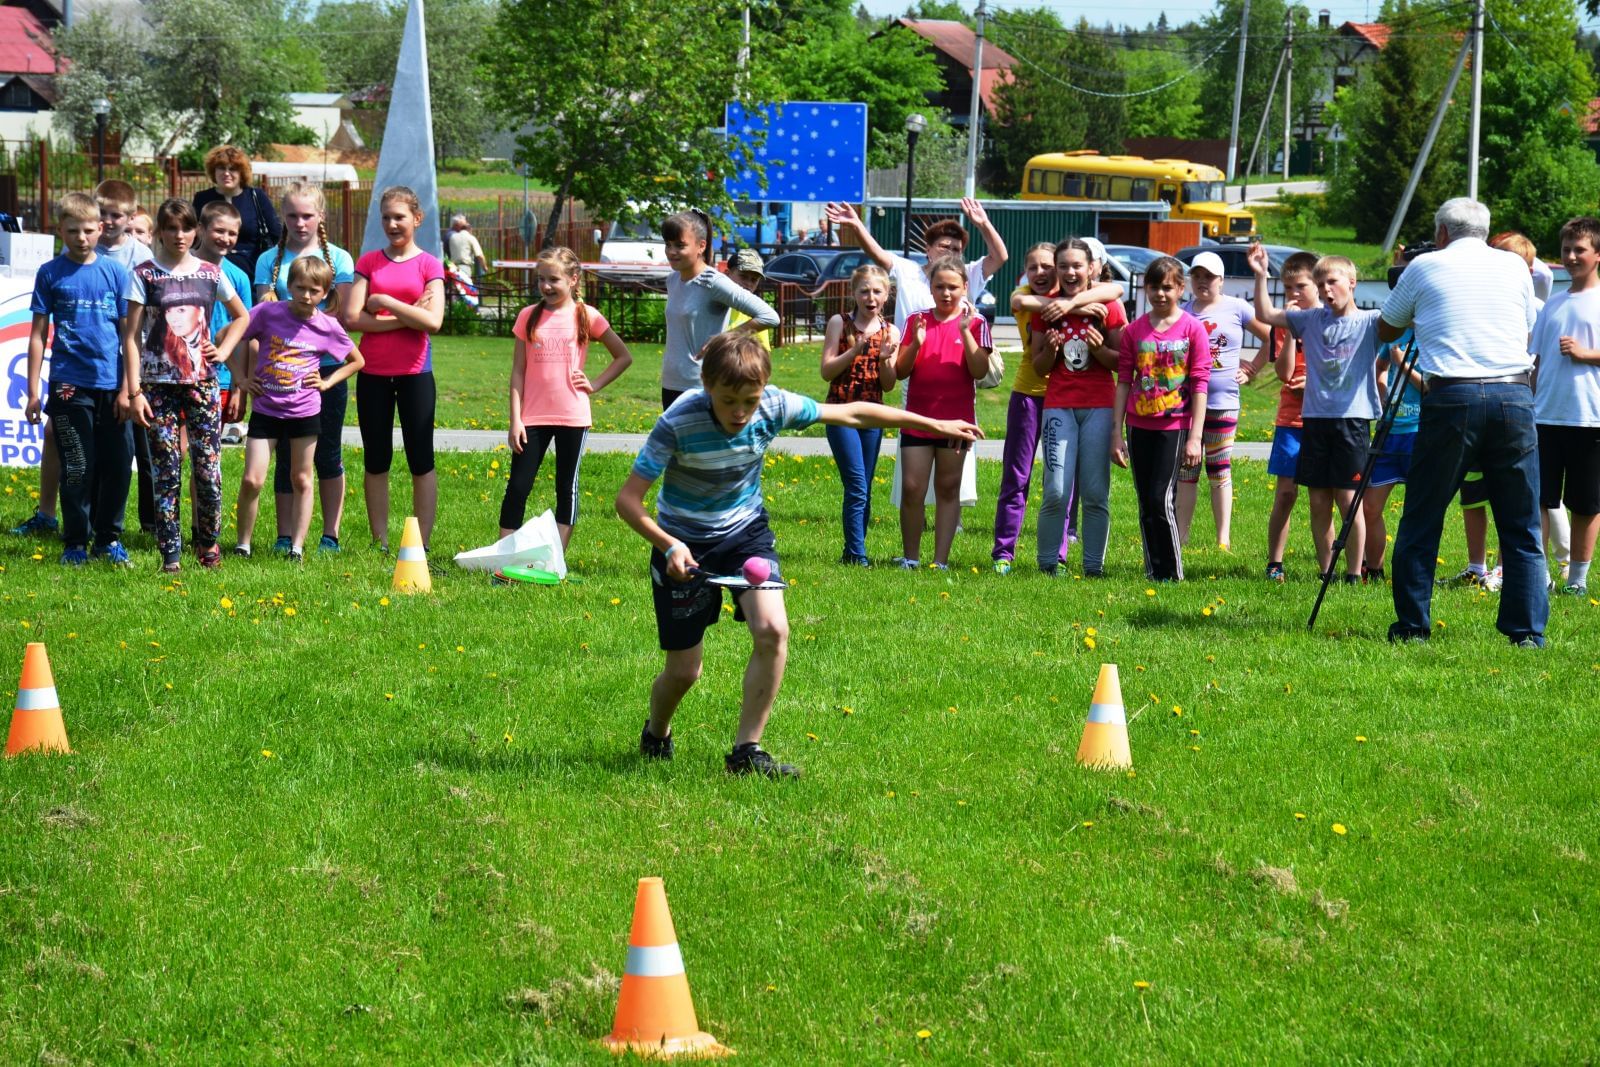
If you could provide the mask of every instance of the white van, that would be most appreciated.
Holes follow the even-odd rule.
[[[606,233],[596,229],[594,237],[600,246],[601,275],[620,280],[660,280],[670,271],[666,256],[664,239],[657,230],[654,223],[641,218],[633,222],[613,222]],[[606,265],[617,265],[609,270]]]

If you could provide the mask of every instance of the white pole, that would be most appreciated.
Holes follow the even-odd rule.
[[[1483,62],[1483,40],[1485,0],[1477,0],[1474,11],[1472,27],[1472,72],[1470,126],[1468,153],[1468,196],[1474,200],[1478,199],[1479,156]]]
[[[966,197],[974,197],[976,193],[976,172],[980,122],[982,62],[987,11],[986,0],[980,0],[977,10],[976,40],[973,60],[972,81],[969,110],[967,161],[964,188]]]
[[[1386,255],[1394,246],[1399,232],[1443,121],[1471,45],[1470,38],[1462,43],[1451,74],[1445,86],[1431,124],[1410,174],[1408,184],[1393,216],[1383,246]]]
[[[1236,81],[1230,129],[1226,179],[1230,181],[1235,177],[1239,137],[1239,131],[1249,23],[1250,0],[1244,0],[1242,7],[1240,37],[1236,70]]]
[[[1286,11],[1285,76],[1284,125],[1283,136],[1283,179],[1286,183],[1290,178],[1290,155],[1291,151],[1293,39],[1293,9]]]
[[[737,57],[737,66],[742,70],[748,66],[750,53],[751,25],[750,7],[747,3],[742,10],[742,44]]]

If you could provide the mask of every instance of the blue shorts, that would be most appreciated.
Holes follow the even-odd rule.
[[[1295,475],[1300,451],[1302,431],[1300,427],[1275,427],[1267,471],[1269,475],[1293,479]]]
[[[1375,488],[1405,483],[1411,463],[1414,445],[1417,434],[1413,431],[1406,433],[1390,433],[1385,439],[1382,451],[1374,464],[1369,485]]]

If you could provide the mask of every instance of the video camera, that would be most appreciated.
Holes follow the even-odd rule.
[[[1433,242],[1418,242],[1412,245],[1402,247],[1401,252],[1402,264],[1390,266],[1387,272],[1387,285],[1390,290],[1394,289],[1400,276],[1411,262],[1419,256],[1437,251],[1437,245]]]

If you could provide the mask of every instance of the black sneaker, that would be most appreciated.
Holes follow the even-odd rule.
[[[658,738],[649,731],[648,720],[642,729],[639,746],[640,756],[646,759],[661,760],[672,760],[674,755],[674,742],[670,733],[664,738]]]
[[[770,778],[798,777],[801,771],[794,765],[778,762],[757,743],[747,743],[735,747],[725,758],[726,771],[730,774],[739,776],[757,774]]]
[[[1266,567],[1265,575],[1268,580],[1280,583],[1286,583],[1286,574],[1284,566],[1281,562],[1269,562]]]

